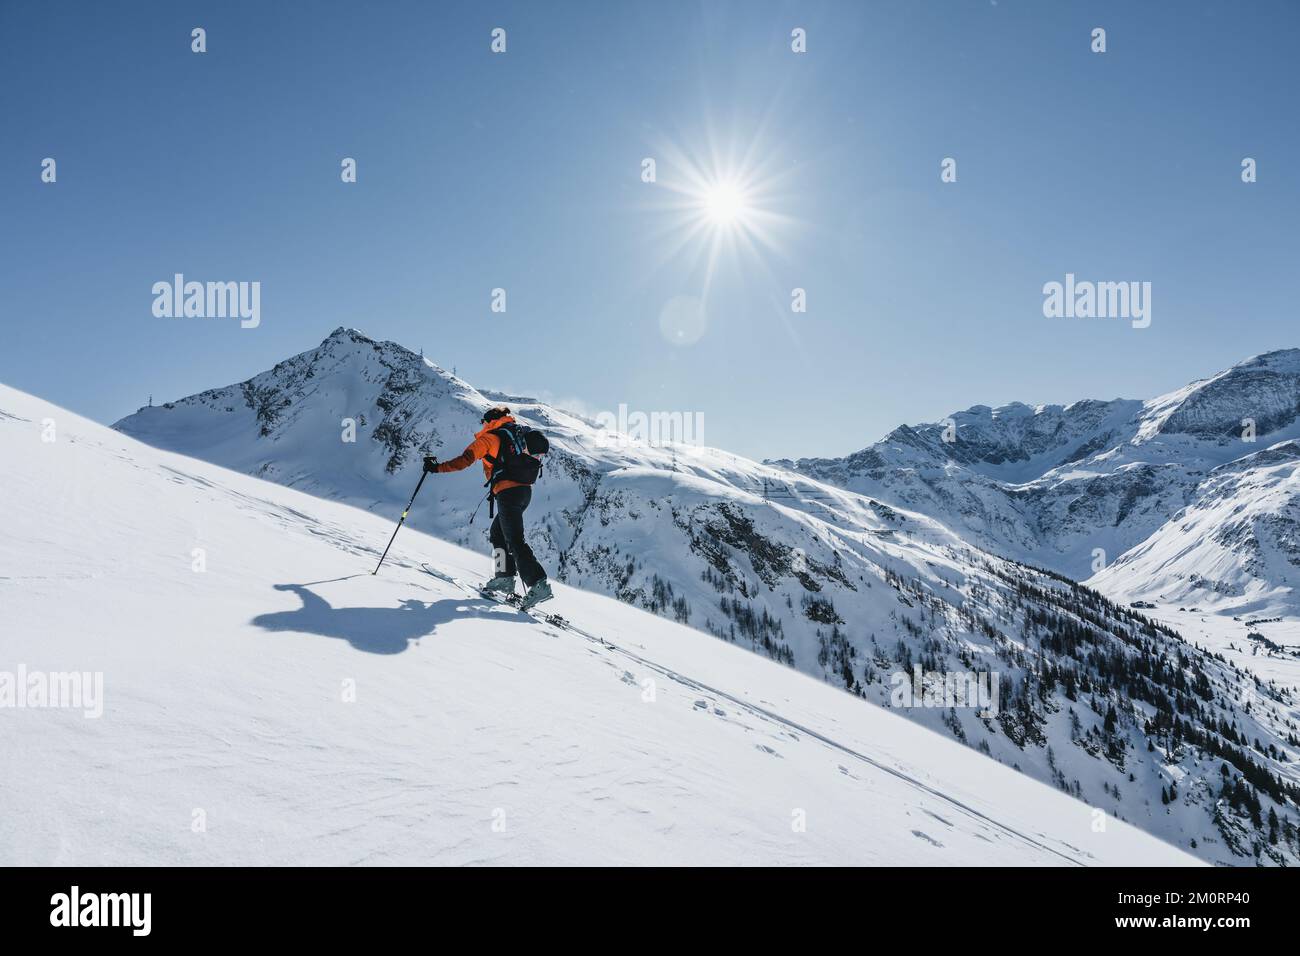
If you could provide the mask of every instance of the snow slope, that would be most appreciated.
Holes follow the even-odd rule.
[[[403,531],[379,577],[369,574],[392,525],[376,516],[145,445],[0,385],[0,584],[2,671],[103,673],[103,716],[65,708],[0,708],[0,863],[9,864],[762,864],[1193,864],[1195,859],[1114,818],[1098,831],[1091,808],[900,717],[765,659],[610,599],[559,586],[555,608],[609,642],[594,643],[467,594],[416,569],[420,559],[471,579],[486,574],[489,559],[411,530]]]

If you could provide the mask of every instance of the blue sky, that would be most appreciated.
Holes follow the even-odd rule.
[[[580,402],[587,410],[703,411],[706,442],[757,457],[848,453],[904,422],[934,420],[968,405],[1152,396],[1261,351],[1300,345],[1294,316],[1300,145],[1295,110],[1297,4],[976,2],[712,3],[67,3],[12,0],[0,5],[0,228],[3,232],[1,381],[109,423],[141,406],[247,378],[346,325],[411,346],[478,385]],[[750,210],[760,228],[709,263],[708,242],[741,234],[716,225],[681,244],[690,213],[677,208],[687,165],[724,177],[745,166]],[[154,318],[151,286],[179,271],[189,279],[260,281],[261,327],[242,330],[234,320]],[[1084,279],[1152,282],[1152,323],[1043,317],[1042,286],[1070,272]],[[669,343],[659,328],[664,304],[683,295],[701,299],[708,325],[694,345]],[[340,182],[341,158],[357,158],[358,183]],[[40,183],[42,158],[58,160],[58,183]],[[190,52],[192,27],[207,29],[208,53]],[[790,52],[791,28],[807,29],[807,54]],[[642,158],[657,158],[658,183],[640,182]],[[1240,161],[1258,160],[1259,182],[1240,182]],[[958,182],[940,183],[939,162],[956,158]],[[507,53],[490,53],[492,28],[507,29]],[[507,289],[507,313],[489,311],[492,288]],[[1107,29],[1107,53],[1090,52],[1089,32]],[[790,312],[792,288],[806,289],[808,312]]]

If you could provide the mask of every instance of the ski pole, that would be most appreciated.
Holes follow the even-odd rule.
[[[397,534],[404,522],[410,510],[428,472],[427,471],[422,473],[421,477],[415,489],[407,506],[403,511],[391,538],[387,545],[375,570],[371,575],[377,575],[378,571],[382,564]]]
[[[472,525],[479,509],[481,508],[482,503],[492,496],[490,491],[484,499],[481,499],[471,515],[468,524]]]

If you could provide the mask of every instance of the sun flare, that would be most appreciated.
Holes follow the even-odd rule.
[[[748,201],[742,188],[735,183],[723,182],[710,187],[703,197],[703,204],[706,215],[713,224],[720,226],[730,225],[742,217],[748,209]]]
[[[769,276],[772,259],[788,256],[790,242],[801,231],[801,223],[789,213],[797,196],[790,190],[798,170],[775,145],[765,143],[760,135],[723,142],[710,131],[692,150],[677,141],[661,138],[649,151],[657,155],[643,171],[643,180],[658,186],[644,208],[656,214],[656,227],[650,234],[659,251],[651,267],[654,272],[674,263],[690,271],[691,294],[706,304],[716,276],[735,269],[756,269]]]

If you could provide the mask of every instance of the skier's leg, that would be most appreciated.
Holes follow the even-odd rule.
[[[514,594],[515,588],[516,568],[500,523],[499,512],[489,529],[489,538],[493,547],[493,575],[482,587],[483,592],[490,596],[496,594],[505,595]]]
[[[523,514],[531,499],[531,488],[523,486],[506,489],[497,496],[498,520],[509,553],[526,587],[530,588],[537,582],[546,578],[546,573],[535,557],[525,538]]]
[[[508,577],[513,578],[516,574],[516,564],[502,526],[503,511],[498,504],[498,511],[490,527],[489,537],[493,548],[493,569],[494,577]]]

